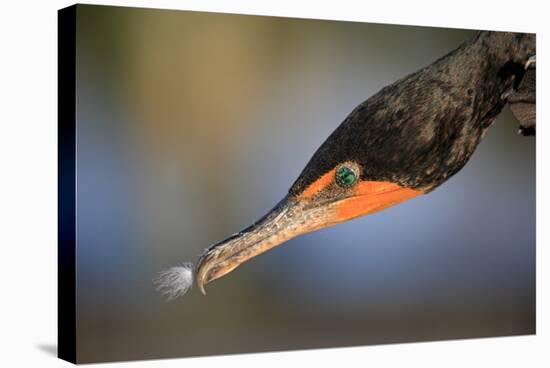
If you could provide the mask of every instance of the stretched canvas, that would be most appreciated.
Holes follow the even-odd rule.
[[[199,12],[82,5],[59,10],[59,357],[75,363],[167,358],[535,334],[535,94],[536,50],[534,34]]]

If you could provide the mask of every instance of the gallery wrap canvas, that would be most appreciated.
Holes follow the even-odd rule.
[[[59,357],[75,363],[86,363],[199,356],[535,334],[535,123],[536,47],[534,34],[154,9],[77,5],[59,11],[59,248]]]

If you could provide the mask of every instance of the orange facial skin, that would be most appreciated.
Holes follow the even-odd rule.
[[[287,196],[273,209],[251,226],[208,248],[199,259],[196,274],[197,283],[201,291],[205,293],[204,285],[225,275],[249,260],[295,237],[364,215],[376,212],[417,196],[425,192],[403,187],[394,183],[373,181],[356,181],[349,187],[343,187],[337,184],[336,179],[337,166],[323,175],[311,184],[297,197]],[[355,168],[354,172],[359,173],[360,169],[355,163],[349,161],[346,165]]]
[[[332,221],[336,222],[340,222],[348,220],[364,215],[373,213],[384,209],[413,198],[424,193],[423,191],[404,187],[394,183],[381,181],[361,181],[347,191],[350,191],[345,197],[336,204],[336,212]],[[306,188],[299,197],[301,199],[310,199],[326,191],[330,191],[332,187],[336,186],[335,181],[336,167],[322,176]]]
[[[396,184],[388,182],[379,182],[365,181],[357,184],[354,190],[355,196],[342,201],[338,209],[338,216],[343,220],[348,220],[360,216],[373,213],[384,209],[413,198],[424,193],[423,191],[402,187]]]
[[[322,176],[310,185],[304,190],[300,196],[300,198],[310,198],[327,188],[334,183],[335,179],[336,167]]]

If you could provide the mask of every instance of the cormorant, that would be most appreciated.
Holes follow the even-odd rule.
[[[186,291],[193,278],[188,276],[194,271],[197,284],[203,294],[206,284],[227,274],[246,261],[294,237],[384,209],[415,197],[431,192],[455,174],[465,165],[491,125],[508,101],[534,106],[534,72],[532,91],[522,92],[520,86],[527,69],[533,68],[535,58],[535,34],[530,34],[483,31],[431,64],[385,87],[355,108],[318,149],[283,199],[267,214],[249,227],[206,249],[197,262],[195,269],[175,268],[162,274],[158,286],[173,296]]]

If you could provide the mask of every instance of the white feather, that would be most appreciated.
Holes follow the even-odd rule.
[[[159,272],[157,276],[153,280],[154,284],[156,284],[156,289],[164,295],[168,300],[172,300],[186,294],[188,290],[192,287],[194,279],[194,268],[192,263],[185,263],[180,266],[170,268]]]

